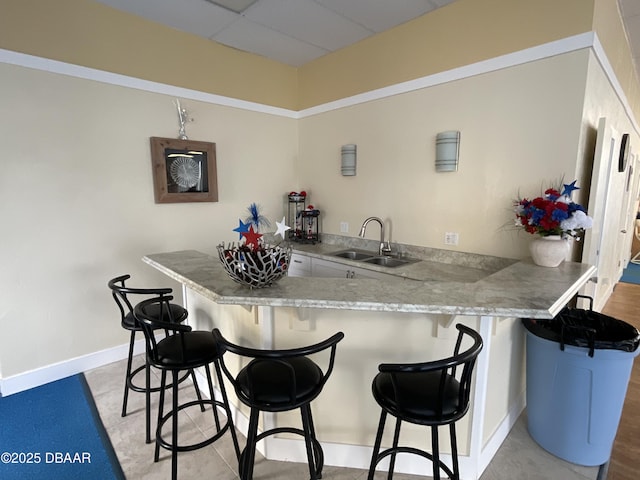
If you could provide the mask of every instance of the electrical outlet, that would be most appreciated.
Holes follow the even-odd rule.
[[[349,225],[348,222],[343,221],[341,222],[340,223],[340,232],[343,233],[348,233],[349,229]]]
[[[459,234],[454,232],[446,232],[445,235],[444,241],[445,245],[458,245],[459,241]]]

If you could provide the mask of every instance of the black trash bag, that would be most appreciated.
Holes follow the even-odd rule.
[[[593,299],[589,297],[577,296],[589,299],[591,304],[589,310],[566,307],[553,319],[549,320],[523,319],[523,323],[526,329],[538,337],[559,343],[562,351],[566,345],[589,348],[589,356],[593,358],[595,349],[613,349],[628,352],[634,352],[640,344],[640,332],[633,326],[625,322],[592,310]]]

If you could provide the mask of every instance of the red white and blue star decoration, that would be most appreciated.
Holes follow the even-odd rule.
[[[281,222],[276,222],[277,229],[274,235],[279,235],[284,239],[282,240],[286,239],[285,235],[287,230],[289,230],[292,228],[285,224],[285,218],[284,215]]]
[[[239,233],[239,237],[240,241],[242,239],[244,234],[249,232],[249,228],[251,225],[251,223],[244,223],[240,218],[239,221],[239,226],[232,231],[234,231]]]
[[[240,240],[244,239],[244,246],[255,252],[263,248],[263,234],[259,233],[260,226],[269,226],[269,221],[261,214],[259,206],[253,202],[247,209],[252,215],[245,220],[239,219],[238,227],[234,228],[233,231],[238,233]],[[273,236],[280,235],[286,241],[286,231],[292,229],[285,224],[285,219],[284,215],[281,222],[276,222],[277,229]]]
[[[251,225],[248,232],[243,232],[242,234],[245,239],[245,243],[247,246],[251,246],[254,251],[259,249],[260,245],[260,239],[263,235],[255,231]]]
[[[575,180],[569,184],[563,184],[564,189],[563,190],[562,195],[566,195],[567,197],[571,198],[573,191],[578,190],[579,190],[579,187],[575,186],[576,182],[576,180]]]

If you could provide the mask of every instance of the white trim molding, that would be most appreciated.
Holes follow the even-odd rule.
[[[534,47],[445,71],[363,93],[306,109],[300,111],[300,118],[311,116],[322,113],[367,102],[455,81],[523,64],[590,47],[593,45],[595,34],[588,32]]]
[[[0,379],[0,396],[6,396],[46,384],[64,378],[115,362],[128,357],[129,342],[121,345],[60,362],[4,378]],[[145,343],[142,339],[135,342],[134,349],[134,356],[145,352]]]
[[[601,44],[595,32],[586,32],[580,34],[460,67],[348,97],[298,111],[290,110],[175,86],[136,78],[12,51],[0,49],[0,63],[4,63],[126,87],[214,104],[290,118],[299,119],[371,101],[385,98],[511,67],[583,49],[591,48],[611,83],[636,131],[640,134],[640,130],[632,109]]]
[[[298,118],[297,112],[290,110],[199,91],[137,78],[96,69],[6,50],[0,49],[0,62],[69,76],[84,79],[155,93],[205,102],[206,103],[233,107],[256,112],[292,118]]]

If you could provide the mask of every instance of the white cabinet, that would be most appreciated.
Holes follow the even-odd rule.
[[[344,264],[339,262],[335,262],[316,258],[311,258],[311,277],[318,277],[341,278],[367,278],[382,279],[388,274]]]
[[[339,262],[330,261],[314,257],[293,253],[291,258],[291,262],[289,267],[288,276],[293,277],[315,277],[338,278],[368,278],[381,279],[385,278],[388,274],[364,268],[357,267]]]
[[[321,259],[313,258],[311,264],[311,276],[316,277],[343,278],[351,278],[350,267],[346,265],[336,262],[326,261]]]
[[[308,277],[312,276],[311,265],[311,258],[306,256],[293,253],[291,259],[288,272],[288,276],[293,277]]]
[[[387,278],[389,274],[379,272],[362,268],[352,267],[351,269],[354,274],[354,278],[367,278],[382,279]]]

